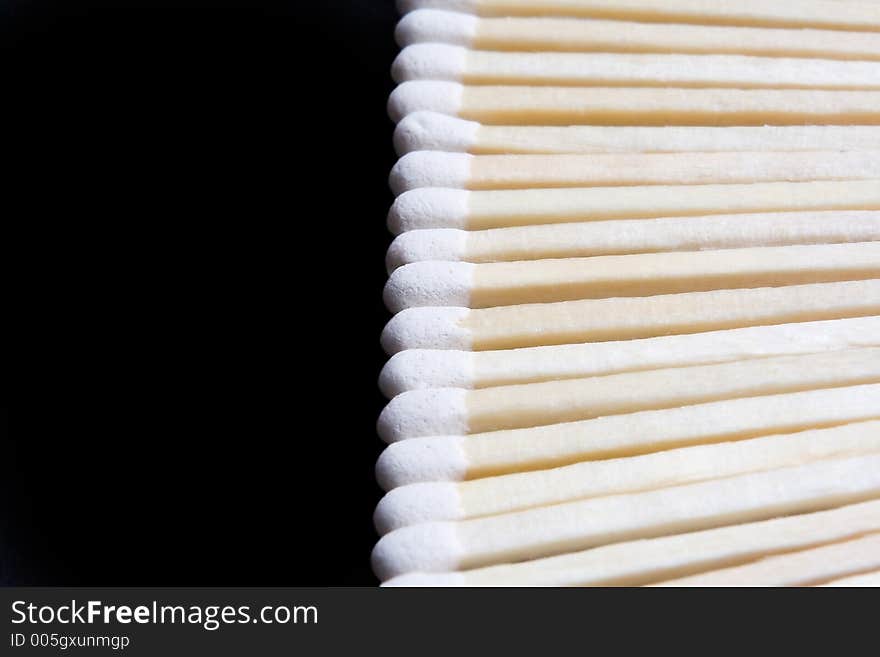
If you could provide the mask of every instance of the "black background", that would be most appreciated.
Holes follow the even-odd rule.
[[[26,180],[27,227],[34,231],[34,252],[12,277],[31,297],[24,318],[23,378],[16,394],[29,401],[12,412],[11,438],[4,440],[3,581],[8,584],[91,585],[214,585],[299,586],[374,585],[368,557],[376,538],[370,517],[380,494],[372,470],[381,447],[374,424],[383,402],[375,383],[384,359],[377,339],[388,316],[381,303],[386,232],[392,124],[385,114],[397,17],[391,0],[284,2],[22,0],[2,3],[10,132],[27,146],[16,167]]]

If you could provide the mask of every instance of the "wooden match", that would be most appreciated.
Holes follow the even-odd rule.
[[[794,151],[880,149],[880,127],[868,125],[851,126],[841,125],[738,126],[726,127],[700,126],[664,126],[660,127],[628,126],[609,127],[588,125],[550,126],[516,125],[486,125],[427,110],[416,110],[400,119],[394,133],[395,147],[400,155],[415,151],[428,150],[482,154],[648,153],[685,152],[781,152]]]
[[[394,202],[388,216],[389,229],[396,234],[411,230],[434,228],[453,228],[472,230],[518,226],[674,216],[694,216],[718,214],[842,210],[880,210],[880,179],[834,182],[773,182],[746,184],[665,185],[581,188],[473,191],[445,188],[419,188],[401,194]]]
[[[817,27],[844,30],[880,31],[880,8],[875,3],[856,0],[800,0],[795,3],[768,3],[758,0],[619,0],[397,0],[401,15],[419,9],[439,9],[485,16],[564,16],[632,20],[644,22],[690,23],[747,26],[765,25],[787,27]]]
[[[423,187],[440,187],[478,190],[531,188],[739,183],[783,181],[796,182],[830,180],[880,180],[880,151],[862,151],[847,152],[833,151],[643,154],[537,155],[474,155],[430,151],[410,153],[401,158],[390,174],[390,185],[395,194]]]
[[[689,217],[670,217],[642,220],[586,222],[515,227],[469,231],[458,229],[423,229],[399,234],[388,249],[387,264],[389,273],[406,264],[425,261],[484,263],[631,254],[708,250],[762,246],[783,246],[803,244],[830,244],[877,241],[880,236],[880,211],[802,211]]]
[[[471,50],[457,46],[431,43],[407,46],[393,63],[392,74],[396,82],[416,80],[445,80],[470,85],[537,85],[560,86],[737,88],[875,90],[880,88],[880,62],[846,60],[717,55],[531,52],[521,53]]]
[[[561,51],[565,52],[726,54],[837,59],[880,60],[880,36],[875,32],[850,32],[843,34],[836,30],[799,28],[795,29],[732,27],[675,23],[656,23],[586,18],[526,17],[516,16],[482,17],[460,12],[429,9],[419,9],[403,15],[394,34],[401,47],[424,43],[436,43],[456,45],[478,50],[536,52]]]
[[[420,306],[449,306],[480,308],[585,299],[644,296],[724,289],[752,288],[880,278],[880,241],[843,244],[749,248],[582,258],[545,259],[522,262],[474,264],[468,263],[427,261],[403,266],[393,271],[385,288],[385,304],[393,312]]]
[[[880,125],[880,91],[858,91],[787,89],[769,89],[642,87],[465,86],[455,82],[418,80],[401,83],[389,97],[388,111],[395,122],[416,111],[433,111],[487,124],[556,125],[584,124],[614,126],[644,125],[721,126],[796,125],[801,124]]]
[[[382,332],[382,344],[389,354],[412,348],[431,349],[487,350],[654,337],[673,334],[688,334],[744,327],[880,315],[880,278],[871,280],[734,290],[722,290],[641,297],[598,299],[478,309],[443,307],[411,308],[396,314]]]

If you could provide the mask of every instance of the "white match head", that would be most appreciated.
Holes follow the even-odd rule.
[[[406,232],[397,236],[390,246],[386,255],[386,264],[389,274],[399,267],[412,263],[432,260],[455,261],[462,261],[466,255],[467,245],[467,232],[456,229],[427,229]]]
[[[415,151],[402,156],[393,167],[389,179],[390,186],[395,195],[414,189],[431,187],[446,188],[463,188],[467,186],[470,175],[472,156],[464,153],[433,151]]]
[[[472,12],[476,11],[477,5],[477,0],[397,0],[397,8],[399,13],[403,14],[421,9],[436,8],[445,9],[451,11],[468,12]]]
[[[380,455],[376,465],[376,480],[385,491],[409,484],[434,481],[459,481],[464,479],[468,466],[467,459],[463,447],[464,438],[460,436],[436,436],[412,439],[390,444]]]
[[[374,547],[371,558],[372,567],[375,574],[383,581],[410,572],[427,571],[450,571],[458,568],[464,552],[458,537],[454,523],[444,522],[432,522],[401,528],[383,536]]]
[[[391,71],[394,81],[400,83],[413,80],[437,80],[461,82],[466,68],[467,50],[459,46],[435,43],[425,43],[408,46],[401,51],[393,62]]]
[[[470,350],[472,346],[472,332],[461,324],[468,317],[470,310],[466,308],[442,307],[425,307],[404,310],[393,317],[384,328],[381,338],[381,343],[387,354],[393,354],[408,349],[433,349]]]
[[[466,581],[465,574],[458,572],[448,572],[446,573],[410,573],[393,578],[381,584],[382,587],[414,587],[425,588],[448,587],[460,587],[465,586]]]
[[[476,143],[480,123],[461,119],[432,111],[419,111],[406,115],[397,125],[394,134],[394,146],[399,156],[410,152],[424,150],[433,150],[453,152],[468,152]]]
[[[454,228],[467,229],[469,191],[445,188],[430,188],[426,187],[405,192],[396,198],[388,214],[388,229],[396,235],[407,231],[431,228]]]
[[[404,14],[421,9],[446,9],[450,11],[455,11],[474,12],[477,8],[477,0],[397,0],[397,13]]]
[[[405,265],[395,270],[391,275],[385,286],[383,296],[386,307],[395,313],[408,308],[417,307],[446,306],[469,307],[474,278],[475,264],[460,262],[427,261]]]
[[[473,387],[474,379],[474,352],[422,349],[410,349],[395,354],[383,368],[379,378],[379,387],[386,396],[391,398],[403,392],[418,389],[447,387],[469,389]]]
[[[388,103],[388,114],[396,123],[411,113],[418,111],[432,111],[456,116],[462,105],[463,85],[453,82],[426,80],[406,81],[396,87],[391,93]]]
[[[459,493],[456,484],[451,482],[424,482],[396,488],[387,493],[380,501],[374,513],[374,524],[380,535],[408,526],[427,522],[448,520],[453,521],[462,518],[464,514]]]
[[[408,391],[393,398],[384,408],[377,423],[377,432],[384,441],[389,443],[416,437],[452,435],[463,435],[468,433],[468,413],[466,401],[467,391],[453,388]]]
[[[477,32],[478,18],[472,15],[451,11],[426,9],[413,11],[404,15],[397,25],[395,32],[395,39],[402,48],[413,44],[426,42],[435,43],[446,43],[470,47]]]

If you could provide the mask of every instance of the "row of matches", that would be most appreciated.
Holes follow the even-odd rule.
[[[402,50],[391,71],[398,84],[389,101],[399,159],[389,179],[396,197],[387,221],[395,237],[387,256],[386,306],[394,313],[381,338],[389,359],[379,385],[390,401],[379,418],[378,433],[388,444],[377,465],[377,479],[386,492],[373,517],[381,537],[372,554],[375,573],[389,586],[880,585],[880,0],[715,0],[403,0],[396,36]]]

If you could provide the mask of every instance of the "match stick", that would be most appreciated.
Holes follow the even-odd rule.
[[[478,85],[546,85],[559,86],[740,88],[872,90],[880,89],[880,62],[846,60],[716,55],[532,52],[517,53],[471,50],[457,46],[431,43],[408,46],[401,51],[392,65],[392,78],[399,83],[415,80],[441,80]]]
[[[834,580],[821,585],[824,587],[880,587],[880,570],[872,572]]]
[[[778,435],[725,443],[682,448],[641,456],[573,464],[553,469],[503,475],[464,482],[432,482],[411,484],[393,489],[380,500],[374,515],[376,530],[382,534],[417,523],[484,517],[578,500],[650,490],[796,465],[825,459],[844,458],[880,452],[880,420],[785,435]]]
[[[515,227],[472,231],[456,229],[426,229],[410,231],[398,235],[387,251],[386,263],[389,274],[403,265],[424,261],[442,261],[479,263],[668,252],[710,250],[759,246],[783,246],[803,244],[834,244],[880,240],[880,211],[821,211],[730,215],[714,215],[703,217],[671,217],[642,220],[588,222]]]
[[[713,127],[691,126],[637,127],[568,126],[562,127],[485,125],[432,111],[415,111],[402,118],[394,131],[394,142],[398,155],[421,150],[432,150],[481,154],[519,154],[647,152],[788,151],[880,149],[880,126],[795,126]]]
[[[729,399],[880,382],[880,348],[868,347],[804,355],[784,356],[678,368],[669,368],[585,378],[468,390],[453,388],[414,390],[397,395],[383,409],[377,424],[379,436],[388,443],[423,436],[459,435],[538,426]]]
[[[596,299],[478,309],[443,307],[407,309],[392,317],[383,331],[381,341],[386,353],[393,354],[406,349],[489,350],[644,338],[676,334],[689,334],[744,327],[872,316],[880,314],[880,278],[872,280],[765,288],[722,290],[642,297]]]
[[[863,537],[806,550],[764,558],[752,563],[673,580],[654,585],[667,587],[728,586],[808,586],[862,571],[880,568],[880,533],[873,533]]]
[[[428,187],[442,187],[475,190],[610,186],[743,183],[784,181],[799,182],[803,181],[880,179],[880,151],[844,151],[694,153],[555,155],[474,155],[433,151],[412,152],[402,157],[392,169],[389,179],[390,188],[397,195],[413,189]]]
[[[486,16],[564,16],[629,20],[644,22],[667,22],[748,26],[811,27],[848,30],[880,31],[880,7],[869,2],[857,1],[802,0],[798,2],[768,3],[761,0],[618,0],[471,0],[398,0],[398,8],[401,14],[421,9],[439,9]]]
[[[587,461],[629,457],[688,446],[746,439],[781,433],[790,433],[880,418],[880,384],[863,385],[720,401],[669,409],[603,417],[584,421],[470,435],[417,438],[390,444],[381,455],[376,466],[377,479],[384,490],[420,482],[445,481],[465,481],[490,476],[552,468]]]
[[[587,124],[613,126],[669,126],[741,126],[819,124],[854,125],[880,125],[880,91],[858,91],[779,89],[683,88],[507,86],[466,86],[453,82],[418,80],[399,84],[389,97],[388,112],[395,122],[415,111],[434,111],[488,124],[553,125]]]
[[[728,54],[788,57],[814,57],[838,59],[880,60],[880,34],[869,32],[852,32],[845,34],[832,30],[728,27],[671,23],[659,24],[589,19],[530,17],[482,18],[459,12],[425,9],[409,12],[399,21],[395,33],[396,40],[401,47],[422,43],[445,43],[477,49],[500,51],[545,51],[651,53]]]
[[[395,234],[415,229],[448,228],[475,230],[519,226],[594,221],[722,214],[834,210],[880,210],[880,180],[858,180],[835,182],[771,182],[748,184],[647,186],[473,191],[441,188],[420,188],[405,192],[397,197],[389,212],[388,227]]]
[[[592,257],[477,264],[457,262],[421,262],[403,266],[394,271],[385,286],[384,299],[389,310],[396,312],[412,307],[445,306],[484,308],[522,304],[617,297],[634,297],[724,289],[751,288],[880,278],[880,241],[847,244],[809,245]]]
[[[638,538],[649,538],[826,509],[880,497],[880,455],[869,455],[856,458],[820,461],[804,465],[643,492],[591,499],[470,520],[422,523],[396,530],[382,537],[373,550],[372,563],[374,572],[383,580],[410,572],[429,572],[468,569],[506,562],[540,558]]]
[[[389,398],[410,390],[449,387],[470,389],[607,375],[628,372],[776,356],[802,354],[859,347],[880,347],[880,317],[860,318],[754,327],[685,335],[662,336],[654,338],[479,352],[411,349],[396,353],[384,366],[379,379],[380,390]]]
[[[409,573],[384,582],[383,586],[636,586],[738,564],[770,554],[807,548],[857,537],[880,529],[880,500],[845,506],[830,510],[651,539],[613,544],[579,552],[523,562],[449,573]]]

